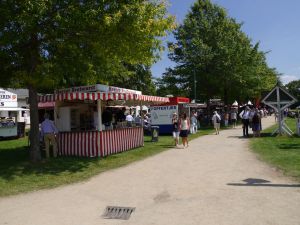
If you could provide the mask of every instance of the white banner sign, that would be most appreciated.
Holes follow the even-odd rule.
[[[83,86],[67,88],[68,89],[61,89],[56,91],[56,93],[76,92],[96,92],[96,91],[100,92],[104,92],[121,93],[126,93],[137,94],[141,95],[143,93],[140,91],[134,90],[122,88],[111,86],[99,84],[94,84],[96,85]]]
[[[0,107],[16,107],[18,106],[17,99],[17,95],[15,94],[2,89],[0,89]]]
[[[172,124],[172,117],[174,112],[178,114],[178,106],[176,105],[170,105],[168,106],[154,106],[150,107],[151,113],[151,124],[154,125],[165,125]]]

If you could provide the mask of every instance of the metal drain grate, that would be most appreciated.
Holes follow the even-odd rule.
[[[135,211],[135,207],[125,207],[111,206],[107,206],[103,215],[102,216],[103,218],[108,219],[117,219],[128,220],[133,212]]]

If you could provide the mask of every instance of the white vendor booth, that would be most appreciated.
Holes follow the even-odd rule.
[[[40,96],[39,99],[40,102],[55,102],[55,107],[54,111],[55,123],[59,131],[58,139],[59,151],[59,155],[89,157],[103,157],[138,147],[144,145],[144,139],[143,126],[134,124],[128,127],[125,121],[115,121],[114,126],[105,127],[102,122],[102,118],[105,108],[110,106],[117,105],[132,106],[151,104],[165,103],[169,101],[168,98],[144,95],[139,91],[98,84],[95,85],[76,87],[56,91],[55,94]]]
[[[0,137],[3,138],[12,137],[16,137],[19,135],[18,132],[18,126],[21,126],[20,122],[24,122],[24,115],[28,114],[28,109],[20,108],[18,108],[17,97],[17,95],[15,94],[2,89],[0,89]]]

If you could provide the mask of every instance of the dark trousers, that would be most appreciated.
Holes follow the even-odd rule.
[[[248,132],[249,123],[249,119],[242,119],[243,127],[243,136],[248,136],[249,135]]]

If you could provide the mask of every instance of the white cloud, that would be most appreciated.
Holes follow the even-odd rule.
[[[283,75],[279,77],[281,78],[280,79],[284,85],[294,80],[299,80],[300,78],[299,76],[293,75]]]

